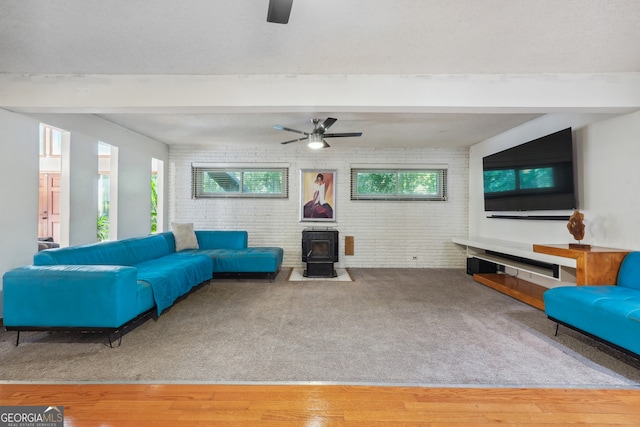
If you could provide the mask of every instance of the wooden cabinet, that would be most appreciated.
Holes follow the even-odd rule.
[[[534,243],[533,248],[534,252],[566,258],[571,258],[576,260],[576,285],[612,285],[617,283],[617,278],[621,263],[625,256],[630,251],[626,250],[598,247],[590,247],[584,248],[574,247],[567,244],[541,245]]]

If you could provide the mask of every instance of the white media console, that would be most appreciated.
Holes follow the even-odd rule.
[[[467,257],[480,259],[514,270],[516,274],[483,273],[474,275],[474,280],[486,285],[538,308],[544,309],[543,294],[548,288],[561,285],[611,285],[616,283],[620,264],[629,251],[625,250],[600,247],[593,247],[586,245],[556,244],[547,245],[531,244],[478,237],[473,238],[453,238],[452,242],[466,247]],[[528,280],[518,277],[520,272],[529,273],[531,278],[537,276],[548,283],[542,285],[540,281]]]
[[[535,252],[533,244],[478,237],[473,238],[453,238],[452,242],[467,247],[467,256],[492,262],[499,265],[535,275],[560,281],[574,282],[577,265],[576,259]]]

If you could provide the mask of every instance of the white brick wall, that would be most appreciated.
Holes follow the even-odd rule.
[[[169,221],[194,223],[196,229],[240,229],[248,231],[250,246],[278,246],[284,249],[284,266],[301,266],[301,230],[313,226],[332,226],[340,231],[340,260],[336,267],[398,267],[463,268],[465,261],[464,251],[450,241],[452,236],[466,236],[468,232],[468,149],[382,149],[348,148],[347,144],[335,143],[330,149],[312,151],[302,144],[295,146],[262,148],[232,147],[171,146],[169,156],[169,183],[167,192],[169,207]],[[363,163],[370,164],[448,164],[448,202],[410,202],[350,201],[350,166]],[[289,198],[269,200],[239,199],[191,199],[191,163],[289,163]],[[299,222],[300,194],[300,169],[337,170],[336,209],[336,223]],[[355,255],[344,256],[344,236],[354,236]]]

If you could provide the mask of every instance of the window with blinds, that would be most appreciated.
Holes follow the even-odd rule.
[[[196,165],[192,165],[192,198],[198,199],[203,198],[288,198],[288,167],[247,167]]]
[[[351,200],[378,200],[401,201],[447,201],[447,167],[406,169],[394,168],[377,168],[351,168]]]

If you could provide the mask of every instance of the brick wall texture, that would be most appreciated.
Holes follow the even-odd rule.
[[[340,232],[340,256],[336,268],[360,267],[405,268],[463,268],[465,261],[464,250],[451,242],[451,237],[468,235],[468,150],[439,148],[421,149],[383,149],[349,148],[347,143],[339,140],[330,148],[314,151],[301,144],[294,147],[249,147],[243,146],[211,147],[176,145],[170,146],[167,196],[169,211],[169,222],[193,222],[196,229],[213,229],[248,230],[250,246],[278,246],[284,249],[284,267],[299,267],[304,265],[301,260],[301,230],[309,226],[334,227]],[[350,201],[350,170],[353,164],[384,165],[423,165],[444,164],[448,165],[448,200],[443,202]],[[191,199],[191,167],[192,163],[259,164],[286,164],[289,168],[289,199]],[[336,223],[300,222],[300,170],[336,170]],[[344,256],[344,236],[353,236],[355,250],[352,256]]]

